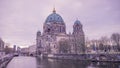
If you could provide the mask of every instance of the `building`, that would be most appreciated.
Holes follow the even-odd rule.
[[[0,37],[0,56],[4,55],[5,54],[4,49],[4,42]]]
[[[17,46],[15,44],[13,47],[13,52],[17,52],[16,51]]]
[[[29,48],[27,47],[28,48],[23,48],[19,49],[22,51],[19,52],[23,55],[29,55]]]
[[[36,45],[32,45],[28,47],[29,51],[29,55],[34,56],[36,55]]]
[[[52,13],[52,14],[49,15],[45,21],[43,27],[43,32],[42,34],[39,30],[37,33],[36,40],[37,49],[36,47],[37,53],[39,56],[41,53],[44,54],[77,54],[84,53],[85,51],[85,44],[84,33],[82,27],[83,27],[80,21],[78,20],[75,21],[73,27],[73,32],[68,34],[66,32],[66,25],[62,17],[58,14],[57,15],[55,8]]]

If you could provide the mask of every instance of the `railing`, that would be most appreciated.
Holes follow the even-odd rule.
[[[10,54],[8,55],[2,56],[0,59],[0,68],[5,68],[6,66],[13,57],[14,56]]]
[[[120,54],[120,52],[94,52],[90,53],[92,52],[88,52],[84,54]]]

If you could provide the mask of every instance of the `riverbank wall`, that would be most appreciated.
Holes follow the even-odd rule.
[[[0,68],[6,68],[7,64],[12,60],[13,56],[9,56],[11,57],[5,57],[0,59]]]
[[[43,54],[42,57],[45,58],[58,59],[64,59],[77,60],[89,61],[94,62],[120,62],[120,54]]]

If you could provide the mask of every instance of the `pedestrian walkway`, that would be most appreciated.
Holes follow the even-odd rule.
[[[32,57],[28,57],[20,56],[18,57],[14,57],[7,66],[6,68],[37,68],[36,62],[36,58]]]

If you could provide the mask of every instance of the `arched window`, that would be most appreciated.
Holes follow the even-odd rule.
[[[61,27],[59,25],[59,32],[61,32]]]

